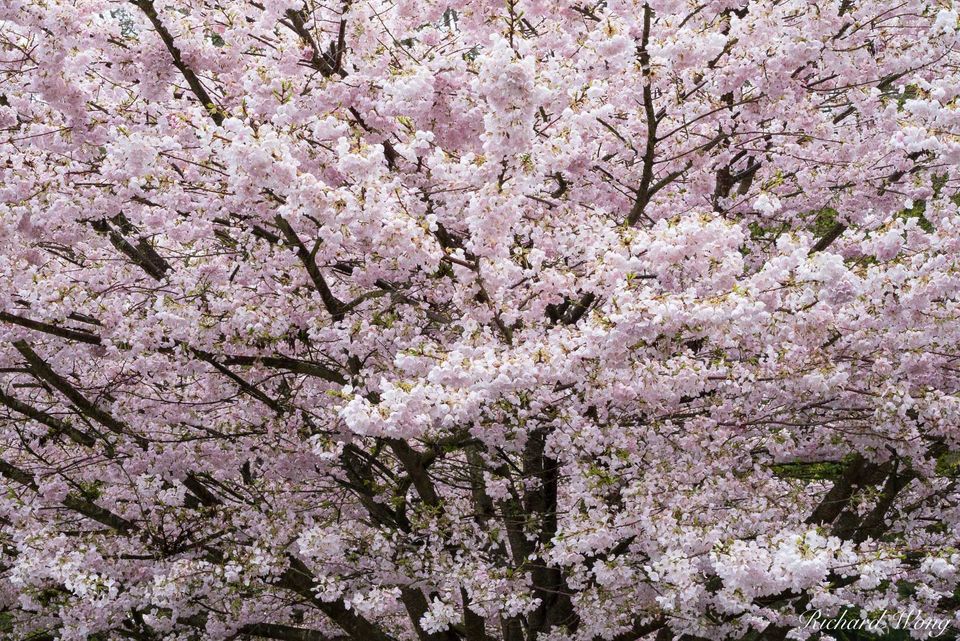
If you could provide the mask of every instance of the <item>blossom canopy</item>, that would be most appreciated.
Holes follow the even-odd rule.
[[[295,641],[744,641],[812,638],[804,613],[860,618],[892,609],[959,623],[960,511],[960,44],[957,10],[949,0],[588,0],[190,0],[4,0],[0,12],[0,630],[11,639],[194,641],[265,638]]]

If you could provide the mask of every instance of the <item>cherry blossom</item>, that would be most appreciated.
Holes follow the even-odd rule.
[[[869,618],[882,611],[955,622],[960,601],[960,196],[960,22],[952,1],[675,0],[394,2],[10,0],[0,4],[0,630],[10,639],[186,641],[266,638],[305,641],[675,641],[813,639],[808,616]]]

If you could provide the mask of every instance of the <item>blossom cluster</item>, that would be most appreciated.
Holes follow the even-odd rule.
[[[372,641],[599,641],[810,638],[803,613],[866,618],[879,611],[915,612],[921,620],[957,620],[960,596],[960,20],[952,2],[840,0],[421,0],[310,2],[291,0],[5,0],[0,6],[0,632],[10,639],[216,641],[253,638]]]

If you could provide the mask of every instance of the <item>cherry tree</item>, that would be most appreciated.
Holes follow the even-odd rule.
[[[954,620],[960,601],[960,456],[960,59],[957,11],[950,0],[600,0],[341,0],[3,0],[0,13],[0,629],[11,639],[113,640],[486,641],[780,640],[813,638],[804,613],[866,617],[894,609]]]

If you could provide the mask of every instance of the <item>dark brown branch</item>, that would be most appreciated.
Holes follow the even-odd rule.
[[[824,525],[832,523],[844,510],[858,488],[879,482],[883,477],[881,466],[870,462],[858,454],[850,463],[808,518],[806,522],[812,525]]]
[[[293,591],[301,596],[324,613],[353,639],[357,641],[396,641],[393,637],[361,616],[346,607],[341,600],[330,602],[323,601],[313,589],[314,585],[312,575],[307,567],[297,559],[289,557],[290,567],[282,574],[277,582],[278,587]]]
[[[51,428],[54,434],[65,434],[76,443],[90,447],[94,445],[96,441],[93,437],[61,420],[22,402],[15,398],[0,391],[0,403],[14,411]]]
[[[275,219],[278,227],[281,231],[289,244],[296,248],[297,254],[320,295],[325,306],[335,321],[341,320],[343,316],[343,303],[334,296],[318,267],[311,252],[304,245],[288,221],[278,214]]]
[[[245,626],[241,629],[241,633],[247,635],[284,641],[333,641],[330,637],[316,630],[296,627],[286,625],[269,623],[259,623]]]
[[[277,356],[272,357],[246,356],[232,356],[219,357],[220,362],[227,366],[233,365],[248,366],[260,364],[264,366],[287,370],[294,373],[317,377],[339,385],[344,385],[348,383],[348,379],[334,370],[318,363],[299,359]]]
[[[847,228],[843,223],[837,223],[832,227],[813,245],[809,252],[810,255],[827,249],[836,239],[840,237]]]
[[[62,327],[45,322],[28,319],[12,314],[5,312],[0,312],[0,321],[7,322],[29,329],[74,341],[97,345],[101,345],[101,338],[88,332]]]
[[[199,359],[209,364],[221,373],[229,378],[245,393],[268,406],[271,409],[278,414],[282,414],[284,410],[281,404],[267,395],[222,364],[218,362],[214,356],[201,350],[194,349],[193,352]]]
[[[126,434],[125,425],[89,400],[64,378],[59,375],[24,341],[18,341],[13,344],[28,363],[31,371],[34,375],[62,393],[66,397],[85,415],[118,434]],[[138,437],[133,437],[139,441],[143,441]]]
[[[169,265],[150,248],[151,254],[144,253],[145,248],[150,246],[142,238],[137,247],[134,247],[122,234],[112,228],[105,219],[90,222],[93,229],[107,236],[113,246],[139,266],[150,276],[156,280],[162,280],[164,273],[170,269]]]
[[[647,139],[643,159],[643,166],[640,184],[637,190],[637,196],[626,221],[629,226],[634,226],[645,213],[645,209],[651,197],[650,188],[653,178],[653,172],[657,134],[658,120],[653,102],[651,85],[652,81],[650,66],[650,56],[647,48],[649,44],[652,16],[652,9],[645,3],[642,38],[639,53],[641,67],[645,80],[642,92],[647,128]]]
[[[152,0],[129,0],[141,10],[151,23],[170,54],[174,65],[181,73],[193,93],[218,127],[223,124],[224,115],[214,102],[194,72],[184,63],[181,53],[169,31],[159,18]]]
[[[91,502],[71,494],[64,498],[61,504],[65,507],[122,533],[126,533],[134,529],[133,523]],[[38,491],[38,486],[32,475],[5,461],[0,460],[0,475],[34,491]]]

